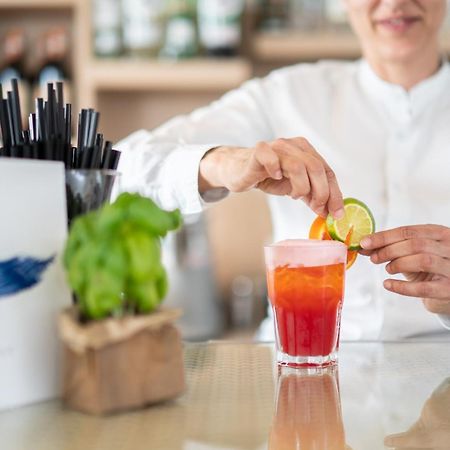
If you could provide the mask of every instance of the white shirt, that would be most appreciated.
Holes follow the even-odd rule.
[[[218,145],[253,146],[259,141],[300,136],[306,137],[335,171],[344,197],[355,197],[367,203],[373,212],[379,230],[405,225],[433,223],[450,226],[450,67],[445,61],[438,72],[409,91],[381,80],[365,61],[343,62],[328,61],[315,64],[300,64],[275,71],[265,78],[252,80],[208,106],[197,110],[188,116],[175,118],[153,132],[137,131],[118,146],[123,152],[119,168],[122,173],[121,189],[150,196],[165,208],[179,207],[185,215],[202,211],[205,204],[198,192],[198,165],[206,151]],[[341,339],[400,339],[406,337],[418,337],[444,329],[444,320],[450,330],[450,320],[427,312],[419,299],[407,298],[390,293],[383,288],[382,280],[388,277],[383,267],[374,265],[361,255],[347,275],[341,331]],[[275,240],[307,237],[314,214],[301,202],[285,197],[269,196]]]

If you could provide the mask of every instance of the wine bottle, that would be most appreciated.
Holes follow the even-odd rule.
[[[242,18],[244,7],[244,0],[198,0],[198,19],[200,43],[208,55],[215,56],[233,56],[237,54],[241,43],[242,27]]]
[[[61,27],[58,27],[47,30],[43,35],[41,41],[41,52],[40,63],[37,72],[35,82],[35,97],[47,98],[47,83],[64,82],[64,99],[65,103],[70,103],[72,96],[72,87],[71,78],[66,68],[66,64],[68,59],[68,37],[66,29]]]
[[[31,96],[30,81],[25,69],[26,45],[26,39],[24,30],[20,28],[15,28],[7,31],[2,40],[2,58],[0,59],[3,63],[0,68],[0,83],[3,88],[3,92],[5,96],[7,91],[12,90],[12,86],[11,81],[17,78],[20,95],[20,103],[22,120],[25,125],[30,109]]]

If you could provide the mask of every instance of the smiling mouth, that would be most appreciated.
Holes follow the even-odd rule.
[[[391,18],[379,20],[375,22],[376,24],[389,29],[401,31],[408,28],[416,22],[420,21],[420,17],[398,17],[396,18]]]

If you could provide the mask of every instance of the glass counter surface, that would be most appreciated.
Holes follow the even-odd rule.
[[[86,415],[68,410],[58,401],[51,401],[0,413],[0,450],[210,450],[246,449],[265,450],[375,450],[388,448],[403,449],[450,449],[450,342],[366,343],[341,343],[338,370],[329,369],[320,373],[310,370],[277,370],[274,348],[272,344],[242,344],[222,342],[185,345],[186,393],[176,400],[137,411],[104,418]]]

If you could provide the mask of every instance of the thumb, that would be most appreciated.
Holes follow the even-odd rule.
[[[412,428],[407,431],[402,433],[392,434],[385,437],[384,442],[385,446],[395,448],[429,448],[432,438],[430,435],[430,433],[425,430],[420,430],[416,428]]]

